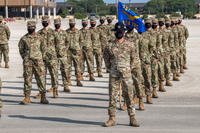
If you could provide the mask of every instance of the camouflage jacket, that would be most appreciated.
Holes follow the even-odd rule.
[[[20,40],[18,44],[19,50],[20,56],[21,54],[22,59],[28,59],[39,60],[43,60],[43,54],[45,54],[44,41],[40,35],[36,33],[37,34],[32,35],[28,34],[24,35]]]
[[[165,28],[163,34],[163,39],[162,37],[163,41],[163,48],[165,55],[169,55],[173,44],[173,37],[172,33],[171,28],[167,28],[169,29]]]
[[[189,36],[189,31],[188,31],[187,27],[181,24],[180,26],[184,29],[183,30],[184,40],[187,40]]]
[[[90,49],[92,49],[92,34],[90,30],[89,29],[85,29],[83,28],[81,29],[80,30],[80,44],[81,48],[85,50]]]
[[[56,42],[56,47],[57,57],[60,58],[67,57],[67,52],[69,47],[68,43],[68,39],[67,34],[65,30],[61,30],[59,31],[55,31],[56,39],[57,44]]]
[[[185,46],[183,46],[185,36],[184,33],[184,27],[183,27],[179,25],[175,26],[177,27],[179,40],[179,46],[180,48]]]
[[[40,30],[39,29],[38,34],[44,39],[44,43],[45,53],[43,58],[45,59],[43,60],[50,60],[57,59],[56,46],[57,41],[56,43],[56,37],[55,32],[54,30],[50,28],[47,30],[44,29],[44,28]]]
[[[148,32],[144,32],[144,34],[143,32],[139,41],[139,51],[140,59],[142,62],[143,63],[147,64],[151,64],[151,57],[150,50],[151,38],[149,33]]]
[[[100,42],[101,34],[100,29],[96,27],[97,28],[90,28],[91,33],[92,37],[91,40],[92,38],[92,43],[93,49],[101,49],[101,40]]]
[[[171,51],[178,51],[179,49],[179,35],[178,30],[176,26],[175,26],[171,28],[172,34],[172,43],[173,41],[171,48],[172,48]]]
[[[81,34],[78,29],[75,28],[74,30],[68,29],[66,30],[68,38],[69,48],[69,50],[74,51],[80,51],[81,49],[80,43],[81,39]]]
[[[107,31],[106,33],[107,29],[106,25],[101,25],[101,24],[97,26],[100,30],[100,36],[101,34],[100,38],[101,44],[103,48],[106,46],[108,42],[107,37]]]
[[[120,44],[120,43],[115,40],[115,41],[110,42],[110,44],[105,48],[104,53],[104,58],[106,66],[110,71],[110,75],[113,77],[120,77],[124,78],[126,77],[130,77],[132,76],[131,71],[134,69],[135,65],[134,65],[136,60],[135,59],[136,56],[135,49],[134,45],[129,41],[128,40],[124,40],[124,42]]]
[[[10,38],[10,30],[8,26],[4,24],[0,24],[0,45],[3,44],[8,44],[8,42]]]
[[[115,40],[115,36],[114,31],[111,30],[114,29],[114,25],[110,24],[111,25],[106,25],[107,33],[107,41],[111,41]]]

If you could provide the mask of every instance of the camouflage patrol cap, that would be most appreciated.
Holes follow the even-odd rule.
[[[147,18],[143,21],[146,23],[150,23],[151,25],[152,21],[150,18]]]
[[[76,23],[75,22],[75,19],[73,18],[71,19],[69,19],[69,23],[72,24]]]
[[[42,21],[49,21],[50,17],[49,19],[49,16],[45,15],[46,16],[42,16]]]
[[[106,17],[102,16],[101,15],[100,20],[106,20]]]
[[[113,17],[109,16],[108,18],[107,16],[107,20],[113,20]]]
[[[88,23],[88,19],[84,18],[86,19],[82,19],[82,23]]]
[[[61,24],[61,18],[57,18],[55,19],[54,20],[54,24]]]
[[[165,23],[171,23],[171,22],[170,18],[166,18],[165,21]]]
[[[159,18],[158,21],[161,22],[165,22],[165,19],[163,18]]]
[[[0,16],[0,21],[3,21],[3,16]]]
[[[36,27],[36,21],[28,21],[27,23],[27,27]]]
[[[90,21],[90,22],[95,23],[96,23],[96,19],[95,18],[91,18]]]
[[[158,23],[158,19],[154,18],[152,21],[152,23]]]

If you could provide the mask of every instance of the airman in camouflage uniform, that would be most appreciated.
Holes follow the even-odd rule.
[[[92,40],[92,36],[91,31],[87,28],[88,22],[88,20],[87,19],[83,19],[82,21],[82,25],[83,27],[84,28],[80,29],[81,38],[80,36],[80,45],[82,49],[83,54],[82,69],[82,74],[84,71],[85,67],[85,63],[86,61],[88,71],[90,78],[89,80],[91,81],[95,81],[94,76],[94,60],[93,53]]]
[[[151,73],[152,75],[151,70],[151,65],[150,50],[149,52],[151,41],[151,37],[148,32],[144,32],[143,34],[142,32],[139,42],[139,55],[141,62],[142,74],[144,78],[145,94],[146,92],[147,98],[147,102],[148,104],[152,104],[153,103],[152,100],[152,84]],[[145,25],[147,29],[150,29],[151,24],[151,20],[147,19],[145,21]]]
[[[183,41],[182,50],[182,54],[183,58],[182,56],[183,60],[183,69],[187,69],[187,65],[185,64],[187,64],[186,49],[186,40],[188,39],[189,35],[189,33],[187,27],[182,24],[182,19],[179,18],[178,23],[179,26],[182,27],[183,33]]]
[[[43,38],[39,35],[40,34],[35,33],[36,26],[36,22],[34,21],[28,21],[27,24],[28,29],[28,33],[21,38],[18,45],[19,49],[19,52],[23,60],[23,66],[24,74],[23,72],[24,80],[24,93],[25,97],[21,104],[27,104],[31,103],[30,97],[32,86],[32,78],[34,74],[39,90],[39,91],[41,95],[41,103],[43,104],[47,104],[49,103],[46,98],[46,93],[45,74],[45,68],[43,60],[43,56],[45,55],[47,51],[46,51]]]
[[[111,41],[114,40],[115,36],[113,31],[112,30],[114,27],[113,23],[112,25],[113,18],[111,17],[107,17],[107,23],[109,24],[106,25],[107,29],[106,33],[107,31],[107,41]]]
[[[170,80],[171,68],[170,55],[170,51],[172,43],[173,43],[171,30],[168,28],[164,28],[165,24],[165,20],[164,18],[160,18],[159,20],[159,24],[160,28],[163,32],[162,33],[162,40],[163,54],[162,54],[164,61],[164,69],[166,82],[166,86],[172,86],[172,84]],[[169,24],[169,21],[168,22]]]
[[[164,63],[162,53],[163,55],[163,37],[162,32],[163,34],[163,28],[160,28],[159,30],[158,25],[158,21],[157,19],[153,19],[152,22],[152,27],[155,33],[156,35],[157,33],[157,41],[156,46],[157,50],[156,54],[157,52],[158,62],[158,75],[159,87],[159,91],[164,92],[166,91],[164,87],[163,82],[165,81],[164,72]]]
[[[81,82],[82,77],[81,72],[82,72],[81,68],[82,62],[82,53],[80,44],[81,34],[77,28],[75,28],[75,19],[71,19],[70,18],[69,23],[70,28],[66,30],[68,38],[69,47],[68,54],[68,65],[70,65],[69,67],[69,71],[73,70],[72,69],[72,62],[73,62],[75,70],[75,73],[77,81],[77,86],[83,86]],[[70,80],[69,79],[68,83],[71,84],[71,74],[68,75],[70,76],[68,76]]]
[[[38,33],[44,40],[44,46],[43,46],[46,52],[45,53],[43,57],[44,62],[45,64],[46,71],[47,73],[47,68],[49,72],[51,77],[51,86],[52,86],[48,91],[50,92],[54,90],[54,91],[58,89],[58,60],[56,50],[56,38],[55,31],[49,27],[50,23],[50,21],[49,16],[43,16],[42,19],[42,23],[43,27],[42,29],[38,31]]]
[[[178,62],[177,52],[179,49],[179,44],[178,35],[178,31],[175,25],[175,18],[172,18],[171,21],[171,25],[172,39],[173,41],[171,47],[171,53],[170,57],[171,63],[171,70],[173,74],[173,80],[175,81],[179,81],[178,75],[179,77],[179,73],[178,71],[179,67],[177,62]]]
[[[55,29],[56,41],[57,42],[56,45],[56,50],[58,61],[59,61],[60,69],[62,77],[63,84],[64,88],[64,92],[70,92],[69,85],[68,87],[68,82],[67,82],[69,77],[66,76],[68,76],[70,72],[69,71],[69,67],[68,69],[69,65],[67,63],[68,60],[67,55],[68,57],[67,52],[69,47],[67,35],[66,31],[61,29],[61,18],[58,18],[54,20]],[[55,88],[53,91],[53,96],[56,97],[58,96],[58,90]]]
[[[92,18],[90,21],[90,26],[91,24],[90,31],[92,35],[92,38],[93,52],[96,62],[97,67],[98,77],[103,77],[102,72],[102,48],[100,39],[102,35],[101,36],[100,28],[96,27],[94,26],[96,26],[96,22],[95,18]]]
[[[2,55],[3,55],[5,63],[5,68],[9,68],[9,63],[8,65],[9,61],[9,47],[8,42],[10,38],[10,31],[8,27],[8,26],[3,23],[3,18],[4,17],[0,16],[0,66],[1,68]]]
[[[121,82],[125,100],[127,105],[127,110],[130,117],[130,126],[138,127],[139,125],[136,120],[135,115],[135,110],[134,110],[132,101],[133,95],[133,89],[134,89],[132,76],[131,71],[134,69],[135,65],[134,65],[136,54],[134,45],[130,42],[123,38],[125,31],[123,23],[117,23],[115,27],[116,36],[117,40],[110,42],[110,44],[105,48],[104,55],[105,60],[107,67],[110,71],[109,80],[109,110],[108,108],[109,120],[105,122],[104,126],[108,127],[117,125],[116,124],[116,98],[118,94],[119,90],[118,91],[119,87],[117,85],[121,84],[119,83]]]
[[[135,87],[136,88],[137,96],[139,99],[139,110],[144,110],[143,96],[144,90],[144,83],[143,85],[144,81],[143,76],[142,77],[141,62],[139,56],[139,45],[140,35],[138,33],[134,32],[134,28],[128,27],[127,26],[128,31],[126,32],[125,37],[133,44],[135,48],[135,52],[137,56],[134,58],[138,61],[134,63],[136,64],[133,64],[135,69],[132,70],[132,74]]]
[[[2,99],[0,97],[0,118],[1,116],[1,110],[3,106]],[[1,77],[0,80],[0,96],[1,94],[2,84]]]

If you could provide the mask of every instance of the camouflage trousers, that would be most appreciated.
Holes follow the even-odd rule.
[[[151,65],[149,64],[147,64],[143,62],[141,64],[142,68],[141,66],[142,70],[142,74],[144,79],[145,92],[147,96],[151,95],[152,91],[151,74],[152,76],[151,71]]]
[[[89,74],[93,74],[94,72],[94,60],[92,48],[88,48],[90,49],[83,49],[82,52],[83,53],[82,56],[83,57],[82,62],[82,69],[81,67],[82,73],[84,73],[85,69],[85,61],[87,65],[87,69]]]
[[[158,81],[164,81],[165,79],[164,66],[164,61],[162,57],[160,57],[158,61]]]
[[[165,54],[164,58],[163,56],[164,60],[164,68],[165,78],[166,80],[170,80],[171,68],[170,55],[168,52],[167,54]]]
[[[7,63],[9,62],[9,45],[7,44],[0,44],[0,64],[2,61],[2,55],[4,58],[4,62]]]
[[[100,49],[93,49],[93,54],[95,58],[97,67],[97,72],[101,72],[102,70],[102,50]]]
[[[68,71],[70,72],[68,77],[71,78],[72,64],[73,63],[75,70],[75,74],[76,76],[80,75],[82,71],[81,69],[82,65],[81,67],[82,63],[82,54],[80,50],[69,50],[68,53],[68,62],[69,68],[68,66],[69,70]]]
[[[152,57],[151,62],[151,76],[152,86],[153,88],[157,88],[158,86],[158,60],[157,59]]]
[[[116,107],[117,99],[119,91],[120,85],[120,83],[122,88],[124,99],[127,105],[127,109],[128,113],[130,116],[135,115],[135,113],[134,104],[132,103],[133,95],[133,91],[134,87],[133,85],[133,81],[131,77],[124,78],[118,77],[113,77],[111,74],[109,77],[109,103],[108,114],[111,116],[115,116],[116,114]]]
[[[136,94],[135,95],[139,98],[144,96],[145,95],[144,80],[143,76],[142,75],[141,67],[137,67],[139,68],[132,70],[133,85],[134,85],[136,92]]]
[[[68,86],[68,80],[69,76],[68,78],[70,72],[69,71],[69,64],[67,63],[68,59],[67,57],[61,57],[63,58],[58,58],[60,68],[63,84],[63,86],[66,87]]]
[[[23,69],[24,73],[23,71],[24,83],[24,95],[30,95],[32,87],[32,80],[34,74],[39,90],[40,93],[45,93],[46,91],[45,73],[45,68],[43,60],[38,60],[24,59],[23,64]]]
[[[187,59],[186,55],[187,53],[186,44],[186,40],[184,40],[183,43],[184,47],[183,45],[183,64],[186,65],[187,63]]]
[[[177,61],[176,51],[172,51],[170,56],[171,66],[171,72],[174,74],[176,74],[178,70]]]
[[[179,66],[182,67],[183,67],[184,63],[184,61],[183,57],[184,51],[183,47],[180,47],[180,52],[178,53],[179,61]]]
[[[51,82],[52,88],[58,88],[58,59],[53,59],[51,60],[46,60],[44,61],[46,70],[46,74],[47,74],[47,70],[48,70],[51,78]]]

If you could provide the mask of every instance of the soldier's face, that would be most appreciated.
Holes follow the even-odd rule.
[[[55,24],[55,28],[58,29],[60,29],[61,25],[62,24]]]
[[[36,27],[34,26],[28,26],[27,29],[29,34],[31,34],[35,32]]]
[[[49,24],[49,22],[47,21],[43,21],[42,23],[43,27],[47,27]]]
[[[164,22],[163,21],[159,21],[159,25],[160,27],[164,26]]]
[[[182,20],[180,20],[179,19],[178,24],[181,24],[182,22]]]
[[[70,28],[74,28],[75,27],[75,23],[71,23],[69,24]]]
[[[100,23],[103,24],[104,24],[105,21],[102,19],[100,19]]]
[[[174,26],[175,24],[173,20],[171,23],[171,26]]]
[[[165,25],[168,29],[170,27],[170,23],[166,23]]]
[[[88,23],[82,23],[82,25],[84,28],[87,27]]]
[[[145,27],[148,29],[150,29],[152,27],[151,23],[145,23]]]
[[[122,39],[124,36],[125,31],[123,30],[119,30],[115,31],[115,37],[118,39]]]
[[[109,24],[113,22],[111,21],[113,20],[109,19],[107,21]]]
[[[155,29],[157,28],[158,24],[157,23],[153,23],[152,28]]]
[[[95,27],[96,25],[96,23],[94,22],[92,22],[90,23],[91,27]]]

